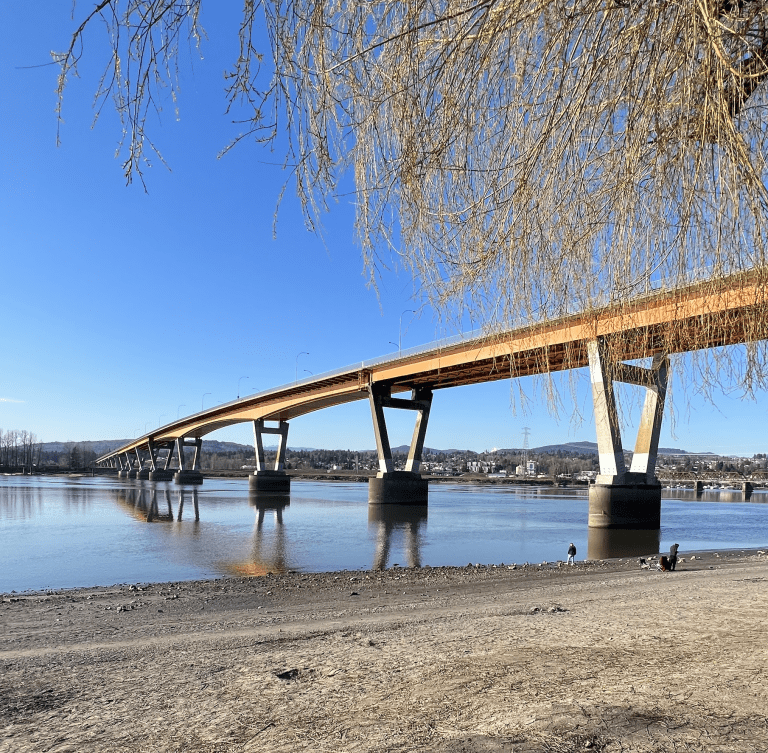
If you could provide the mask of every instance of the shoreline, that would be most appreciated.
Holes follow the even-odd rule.
[[[536,563],[479,563],[463,565],[426,565],[414,567],[395,565],[382,569],[346,569],[331,571],[315,571],[293,570],[253,575],[224,575],[210,578],[170,581],[129,581],[111,584],[6,591],[0,593],[0,605],[12,598],[27,598],[54,595],[60,596],[96,593],[116,589],[134,591],[138,588],[165,587],[171,584],[188,586],[203,589],[221,583],[255,581],[266,579],[275,582],[281,579],[310,578],[318,582],[337,579],[342,576],[382,577],[389,573],[414,575],[440,573],[465,573],[491,571],[516,573],[515,577],[546,577],[561,573],[626,572],[650,570],[655,572],[655,564],[661,553],[649,553],[644,555],[609,558],[598,560],[580,559],[571,567],[564,560]],[[696,571],[754,560],[768,562],[768,543],[763,547],[746,549],[742,547],[684,551],[680,554],[678,569]],[[649,564],[645,569],[640,563],[641,558]]]
[[[588,490],[590,485],[589,481],[572,479],[568,480],[558,480],[551,477],[534,478],[508,477],[488,477],[481,474],[466,474],[459,476],[451,476],[420,474],[431,484],[451,484],[483,486],[513,486],[548,487],[553,489]],[[290,469],[286,473],[290,478],[305,481],[357,483],[366,483],[377,474],[373,472],[368,474],[352,472],[324,472]],[[68,469],[51,469],[29,473],[21,470],[5,471],[0,472],[1,477],[24,476],[111,477],[116,476],[117,470],[109,468],[97,468],[73,471]],[[221,471],[211,470],[201,471],[203,479],[245,479],[252,475],[251,471],[230,469]],[[662,491],[679,490],[692,491],[694,488],[685,484],[672,486],[666,482],[662,482]],[[753,491],[768,490],[768,481],[749,481]],[[716,492],[723,491],[729,493],[738,492],[739,488],[735,486],[703,490]]]
[[[311,578],[318,582],[331,579],[336,580],[342,576],[381,576],[390,573],[457,573],[491,571],[512,571],[519,577],[540,575],[544,577],[559,573],[578,572],[629,572],[639,570],[654,570],[661,552],[650,552],[645,555],[577,560],[574,566],[569,566],[565,560],[555,560],[550,562],[470,563],[463,565],[424,565],[413,567],[396,564],[379,570],[371,569],[314,571],[310,570],[290,570],[283,572],[248,575],[225,575],[209,578],[194,578],[190,580],[130,581],[108,584],[97,584],[85,586],[63,586],[56,588],[35,588],[23,590],[0,591],[0,605],[16,600],[36,597],[78,595],[83,593],[92,594],[118,589],[135,591],[137,587],[145,590],[152,587],[163,588],[172,584],[205,589],[221,583],[255,581],[270,579],[272,583],[281,578]],[[768,543],[763,547],[753,548],[745,547],[687,550],[682,553],[678,561],[688,570],[693,571],[706,569],[748,560],[768,558]],[[644,567],[639,563],[644,559],[648,566]]]
[[[505,477],[489,478],[482,475],[467,474],[460,476],[451,476],[420,474],[430,483],[449,483],[491,485],[547,486],[559,488],[588,488],[588,481],[572,480],[566,482],[557,481],[551,477],[535,478]],[[355,483],[366,483],[377,474],[373,471],[369,473],[345,472],[323,472],[306,469],[288,469],[285,474],[293,479],[312,481],[333,481]],[[80,477],[116,477],[117,471],[111,468],[101,468],[72,470],[65,468],[37,470],[32,474],[21,470],[5,471],[0,472],[0,476],[57,476]],[[240,479],[249,478],[252,474],[251,470],[238,470],[232,469],[219,471],[210,469],[201,471],[203,479]]]
[[[635,558],[546,568],[494,566],[307,573],[27,593],[0,598],[0,753],[35,751],[151,751],[225,753],[301,751],[471,753],[602,753],[712,750],[747,753],[768,749],[768,644],[768,555],[741,551],[686,554],[674,573],[640,569]]]

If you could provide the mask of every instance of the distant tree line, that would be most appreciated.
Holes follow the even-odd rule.
[[[0,428],[0,467],[19,467],[39,464],[42,445],[37,439],[36,435],[26,430],[10,430],[4,431]]]
[[[79,470],[91,467],[95,461],[97,456],[93,450],[84,449],[75,443],[66,443],[61,450],[43,450],[43,444],[34,433],[26,430],[10,430],[4,431],[0,428],[0,468],[62,468]]]

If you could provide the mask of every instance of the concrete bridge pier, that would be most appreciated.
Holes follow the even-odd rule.
[[[742,485],[742,499],[747,502],[751,497],[753,490],[753,486],[751,482],[745,481]]]
[[[118,478],[128,478],[129,465],[124,463],[122,455],[117,455],[116,460],[118,464]]]
[[[140,480],[149,480],[151,468],[145,461],[138,447],[135,450],[137,461],[137,465],[136,478]]]
[[[594,406],[600,469],[600,473],[589,490],[589,528],[656,530],[660,528],[661,486],[654,474],[668,378],[668,357],[655,356],[650,369],[623,363],[610,363],[604,338],[587,343]],[[613,384],[614,380],[646,387],[646,393],[631,468],[626,470]]]
[[[199,469],[199,465],[202,442],[202,438],[191,438],[179,437],[176,441],[176,448],[178,459],[179,467],[173,477],[176,484],[203,484],[203,477]],[[185,447],[195,448],[191,463],[187,463],[185,455]]]
[[[134,465],[134,461],[128,452],[125,453],[126,469],[126,478],[131,479],[136,479],[138,471]]]
[[[152,438],[148,438],[148,447],[150,470],[148,477],[150,481],[169,481],[173,479],[174,475],[174,471],[168,467],[173,453],[173,446],[169,445],[164,467],[160,467],[159,453],[160,449],[154,445]]]
[[[696,497],[700,497],[703,493],[704,486],[704,482],[701,480],[694,480],[694,492]]]
[[[265,425],[264,419],[253,420],[254,443],[256,464],[256,470],[249,478],[249,489],[256,494],[262,493],[267,495],[284,494],[290,494],[290,478],[285,471],[285,457],[289,424],[284,421],[279,421],[277,427],[269,427]],[[274,468],[269,470],[266,466],[263,439],[264,434],[278,435],[278,445]]]
[[[371,384],[369,388],[369,399],[371,408],[380,469],[376,477],[369,479],[369,504],[428,505],[428,481],[422,478],[419,472],[432,398],[432,390],[428,388],[413,388],[411,399],[392,398],[390,386]],[[405,470],[395,472],[384,413],[384,407],[412,410],[417,411],[417,417]]]

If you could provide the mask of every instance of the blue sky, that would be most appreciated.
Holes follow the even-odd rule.
[[[324,220],[324,242],[306,230],[291,187],[279,211],[276,239],[272,234],[273,210],[286,174],[279,166],[280,156],[248,143],[219,160],[216,155],[238,132],[225,111],[222,74],[236,54],[233,23],[240,3],[210,3],[204,57],[183,73],[179,120],[168,100],[152,132],[172,171],[157,163],[146,172],[148,194],[138,182],[126,187],[116,152],[120,125],[107,107],[94,129],[91,102],[106,49],[93,44],[79,80],[71,80],[65,100],[61,147],[56,147],[55,90],[57,69],[48,64],[50,49],[63,50],[75,25],[63,0],[4,0],[0,5],[0,297],[3,313],[0,382],[0,429],[28,429],[45,441],[129,438],[189,413],[257,391],[315,374],[396,350],[401,319],[403,348],[428,342],[445,333],[434,313],[414,299],[419,287],[404,272],[388,271],[381,277],[379,295],[367,286],[359,248],[354,240],[352,199],[340,199]],[[518,388],[507,381],[437,392],[427,437],[428,446],[482,449],[521,446],[523,426],[531,427],[530,446],[595,438],[585,374],[575,396],[584,422],[574,424],[568,391],[560,418],[550,416],[542,399],[533,399],[526,413],[515,409],[512,397]],[[673,434],[666,420],[661,444],[696,451],[747,454],[766,451],[766,394],[752,402],[717,393],[714,406],[694,396],[688,407],[681,402]],[[369,408],[364,401],[299,418],[291,423],[289,445],[361,449],[374,447]],[[409,441],[413,419],[396,411],[389,421],[393,445]],[[251,442],[251,429],[246,425],[215,433],[214,438]],[[79,2],[79,14],[92,4]],[[633,445],[630,428],[624,445]]]

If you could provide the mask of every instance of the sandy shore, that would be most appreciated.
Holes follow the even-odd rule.
[[[687,557],[674,574],[640,569],[636,560],[561,566],[434,568],[312,574],[3,595],[0,609],[0,751],[411,751],[459,753],[606,751],[768,751],[768,555],[748,552]]]

